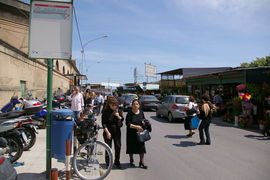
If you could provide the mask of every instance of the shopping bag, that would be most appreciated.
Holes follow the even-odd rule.
[[[197,129],[199,125],[200,119],[198,117],[195,117],[191,118],[191,125],[192,129]]]

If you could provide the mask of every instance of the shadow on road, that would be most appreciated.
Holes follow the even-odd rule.
[[[22,173],[18,174],[17,179],[18,180],[28,180],[32,179],[39,180],[45,180],[46,178],[46,174],[45,172],[43,173]]]
[[[180,119],[179,121],[178,119],[173,122],[172,123],[168,122],[168,120],[164,118],[160,118],[155,116],[151,116],[152,119],[162,123],[171,124],[178,123],[176,124],[183,123]]]
[[[245,137],[253,139],[262,140],[270,140],[270,137],[265,137],[261,135],[262,136],[252,135],[245,135]]]
[[[119,169],[114,166],[113,166],[112,170],[123,170],[131,168],[135,168],[137,167],[133,167],[129,164],[131,163],[121,163],[121,169]]]
[[[167,135],[163,137],[167,138],[176,139],[189,138],[185,135]]]
[[[195,142],[187,141],[180,141],[180,143],[178,144],[173,144],[174,146],[179,147],[185,147],[196,146],[196,143]]]

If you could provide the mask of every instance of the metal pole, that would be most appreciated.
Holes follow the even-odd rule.
[[[53,73],[53,59],[47,59],[47,66],[48,70],[47,79],[47,113],[46,132],[46,179],[50,180],[51,172],[51,120],[52,102],[52,91]]]

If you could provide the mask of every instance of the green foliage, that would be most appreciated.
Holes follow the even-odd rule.
[[[236,116],[240,115],[241,113],[242,108],[241,107],[241,99],[237,96],[232,99],[233,110],[233,114]]]
[[[251,62],[250,63],[246,62],[240,64],[240,67],[255,67],[266,66],[270,66],[270,56],[265,56],[267,57],[257,58],[255,59],[257,60],[254,60]]]
[[[243,63],[242,64],[241,62],[240,67],[244,67],[245,68],[249,67],[249,63],[245,62]]]

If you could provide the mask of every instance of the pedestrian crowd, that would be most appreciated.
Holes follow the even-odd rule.
[[[121,169],[120,159],[121,145],[121,128],[123,125],[124,119],[127,119],[125,124],[127,129],[126,139],[127,147],[126,153],[129,154],[130,160],[130,166],[135,167],[133,156],[135,154],[139,154],[140,159],[139,163],[139,167],[146,169],[149,167],[144,163],[144,154],[146,153],[145,142],[140,142],[137,137],[137,132],[142,132],[146,129],[151,132],[152,129],[149,121],[145,119],[144,113],[140,109],[140,103],[137,98],[132,102],[132,106],[131,111],[127,113],[126,118],[123,117],[123,105],[124,101],[120,93],[116,96],[110,96],[104,97],[99,91],[97,94],[89,89],[86,90],[83,94],[80,92],[78,87],[73,87],[75,88],[71,91],[71,95],[67,97],[71,102],[71,109],[74,113],[74,117],[75,121],[79,124],[82,119],[82,113],[84,108],[88,108],[94,114],[98,116],[101,112],[101,122],[104,130],[103,135],[104,142],[112,149],[112,143],[114,143],[114,150],[115,154],[114,159],[114,164],[116,168]],[[109,164],[109,158],[107,154],[105,154],[105,159],[108,166]]]
[[[104,141],[110,148],[114,142],[114,150],[115,156],[114,163],[115,167],[121,169],[120,157],[121,147],[121,127],[123,126],[125,118],[126,132],[126,152],[129,156],[130,166],[135,167],[133,155],[138,154],[140,159],[139,162],[139,167],[146,169],[148,168],[144,161],[144,156],[146,152],[145,142],[140,142],[137,137],[138,132],[143,132],[144,130],[153,131],[150,122],[146,119],[142,110],[140,110],[140,102],[137,98],[132,101],[131,109],[124,118],[123,114],[123,106],[124,100],[119,92],[118,95],[104,97],[101,93],[97,92],[97,94],[89,89],[86,90],[84,94],[80,93],[79,88],[75,87],[72,91],[71,96],[68,97],[71,102],[71,108],[74,112],[76,122],[80,115],[80,114],[84,108],[88,108],[96,115],[102,114],[101,118],[101,122],[104,129],[103,136]],[[213,104],[210,100],[210,96],[206,94],[202,96],[200,105],[197,104],[195,99],[193,96],[189,96],[189,103],[185,110],[187,115],[184,122],[184,127],[188,132],[187,137],[192,137],[195,133],[194,129],[198,129],[200,141],[196,144],[201,145],[211,145],[210,131],[209,130],[213,113],[217,106],[221,106],[223,102],[221,97],[217,92],[213,99]],[[266,111],[270,117],[269,108],[269,98],[265,101],[267,105]],[[264,134],[269,131],[269,120],[267,125],[263,131]],[[109,158],[105,154],[106,163],[109,164]]]

